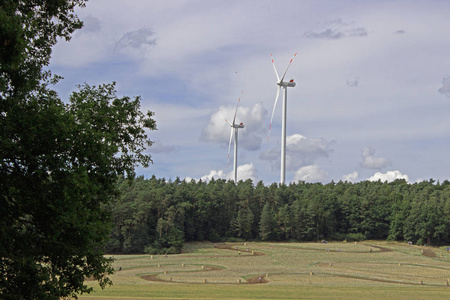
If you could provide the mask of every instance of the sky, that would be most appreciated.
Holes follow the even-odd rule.
[[[287,80],[293,79],[297,86],[288,88],[287,109],[287,148],[286,183],[301,181],[325,183],[343,181],[356,182],[368,180],[391,181],[402,178],[412,183],[432,179],[442,181],[450,179],[450,36],[449,1],[280,0],[276,1],[254,0],[209,1],[205,0],[90,0],[84,8],[75,10],[85,26],[73,34],[71,42],[60,41],[53,49],[50,70],[64,78],[55,88],[64,100],[81,84],[97,85],[115,81],[118,96],[142,96],[142,111],[153,110],[158,128],[148,134],[154,144],[148,151],[154,163],[148,168],[137,167],[137,175],[169,179],[203,180],[233,178],[233,144],[229,164],[227,160],[231,128],[225,119],[232,120],[239,99],[236,121],[246,126],[238,131],[238,180],[252,179],[255,184],[261,180],[267,185],[280,181],[282,95],[278,100],[269,139],[269,126],[277,89],[277,80],[271,60],[271,54],[280,77],[296,52],[286,75]]]

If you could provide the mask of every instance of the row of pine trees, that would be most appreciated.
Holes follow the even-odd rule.
[[[154,176],[149,179],[139,177],[132,181],[122,180],[117,184],[121,194],[118,201],[111,206],[113,225],[111,238],[105,250],[110,253],[179,253],[185,241],[241,241],[246,240],[279,241],[355,240],[380,239],[407,241],[418,244],[439,244],[450,243],[450,181],[440,183],[432,180],[411,184],[402,179],[390,183],[364,181],[356,183],[342,182],[325,184],[300,182],[287,185],[272,184],[266,187],[261,180],[255,186],[251,179],[237,183],[220,179],[207,182],[158,179]]]

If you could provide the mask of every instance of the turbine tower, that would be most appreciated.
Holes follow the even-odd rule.
[[[281,79],[280,78],[274,63],[273,57],[271,54],[272,63],[277,79],[277,84],[278,86],[274,105],[270,123],[269,130],[268,141],[270,137],[270,131],[277,102],[280,92],[282,86],[283,88],[283,98],[282,119],[282,130],[281,153],[281,175],[280,184],[285,184],[285,176],[286,172],[285,168],[286,162],[286,127],[287,105],[287,87],[295,87],[294,78],[289,81],[284,81],[285,76],[291,64],[297,53],[295,53],[288,65]]]
[[[237,111],[239,105],[240,99],[240,97],[239,97],[236,108],[234,116],[233,121],[232,123],[227,120],[225,120],[230,126],[231,127],[228,153],[228,164],[229,166],[229,161],[231,144],[233,139],[233,130],[234,132],[234,182],[237,183],[237,162],[238,142],[238,129],[240,128],[244,128],[244,127],[243,123],[237,124],[235,123],[236,119]],[[243,92],[242,90],[241,94],[241,96]]]

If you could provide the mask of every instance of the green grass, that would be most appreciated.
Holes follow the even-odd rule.
[[[103,290],[95,286],[92,295],[82,295],[79,299],[115,299],[119,300],[138,299],[334,299],[450,299],[450,287],[446,284],[450,276],[450,254],[443,248],[432,248],[437,256],[433,258],[422,255],[421,247],[397,243],[371,241],[363,243],[272,243],[263,243],[229,244],[231,249],[216,249],[212,243],[188,243],[180,255],[158,256],[140,255],[115,256],[114,268],[122,270],[111,276],[114,285]],[[266,283],[248,284],[247,280],[261,276]],[[153,275],[160,281],[149,281],[142,278],[146,275]],[[251,251],[266,254],[261,256],[251,255]]]

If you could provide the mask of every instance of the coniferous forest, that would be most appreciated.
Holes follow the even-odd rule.
[[[110,253],[179,253],[185,241],[209,241],[213,242],[254,240],[269,241],[297,241],[342,240],[353,241],[369,239],[383,239],[435,245],[450,243],[450,182],[446,180],[442,183],[431,180],[412,184],[400,179],[390,183],[364,181],[356,183],[342,182],[325,184],[300,182],[287,185],[272,184],[266,187],[261,180],[255,185],[252,180],[240,181],[237,185],[233,182],[220,179],[207,182],[157,179],[154,175],[150,180],[139,176],[134,181],[122,180],[118,183],[121,197],[110,208],[113,219],[113,226],[111,238],[105,250]]]

